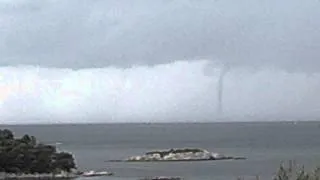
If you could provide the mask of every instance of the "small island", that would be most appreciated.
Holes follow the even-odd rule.
[[[160,151],[154,151],[148,152],[141,156],[134,156],[130,157],[124,161],[131,162],[136,162],[155,161],[199,161],[220,160],[233,160],[246,159],[242,157],[235,157],[222,155],[217,153],[213,153],[208,151],[204,149],[194,148],[180,148],[176,149],[172,149]]]
[[[24,135],[20,138],[14,137],[13,132],[7,129],[1,130],[0,128],[0,179],[21,178],[28,179],[28,178],[32,179],[37,178],[37,179],[44,178],[72,178],[77,177],[77,169],[73,155],[71,153],[63,152],[58,152],[55,146],[43,144],[38,142],[35,136]]]

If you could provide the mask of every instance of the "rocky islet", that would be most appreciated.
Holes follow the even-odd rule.
[[[130,162],[136,162],[155,161],[199,161],[220,160],[235,160],[246,159],[243,157],[238,157],[228,156],[217,153],[209,152],[208,150],[197,148],[176,148],[178,149],[160,150],[148,152],[143,155],[137,156],[132,156],[125,160],[125,161]]]

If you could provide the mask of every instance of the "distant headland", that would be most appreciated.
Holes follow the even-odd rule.
[[[0,128],[0,179],[17,178],[22,178],[26,179],[31,178],[46,178],[50,177],[61,178],[71,178],[77,176],[77,169],[73,155],[71,153],[63,152],[58,152],[55,146],[43,144],[37,141],[36,137],[27,135],[27,134],[19,138],[15,137],[12,131],[7,129],[1,130]]]

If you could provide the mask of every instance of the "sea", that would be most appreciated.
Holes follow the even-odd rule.
[[[320,165],[320,122],[234,122],[230,123],[164,123],[155,124],[149,123],[133,124],[76,124],[42,125],[0,125],[0,128],[9,128],[14,131],[16,136],[27,134],[36,136],[40,142],[57,145],[58,150],[70,152],[74,154],[78,168],[83,171],[92,170],[101,170],[116,173],[111,177],[95,177],[94,180],[108,179],[113,180],[136,180],[144,177],[161,176],[180,176],[187,180],[235,180],[239,177],[250,180],[256,179],[257,174],[262,179],[271,180],[281,163],[287,163],[292,160],[310,170]],[[160,149],[181,148],[185,147],[203,148],[210,151],[228,155],[246,157],[246,160],[211,161],[185,162],[139,162],[135,163],[115,162],[109,161],[124,159],[133,155],[141,155],[148,151]]]

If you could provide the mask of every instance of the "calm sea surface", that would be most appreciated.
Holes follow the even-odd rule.
[[[303,122],[295,124],[288,122],[275,123],[224,123],[194,124],[106,124],[84,125],[50,125],[6,126],[1,125],[0,128],[11,128],[18,136],[26,133],[37,136],[40,141],[47,143],[59,143],[58,148],[61,150],[74,152],[80,170],[105,170],[115,172],[116,176],[112,177],[94,178],[97,180],[103,179],[118,180],[129,180],[149,176],[181,176],[188,180],[213,180],[234,180],[239,176],[246,177],[246,179],[254,179],[255,175],[259,175],[264,179],[270,179],[282,161],[295,160],[299,163],[306,165],[307,168],[315,167],[320,164],[320,122]],[[146,163],[118,163],[106,162],[107,160],[118,159],[123,159],[129,156],[142,154],[147,151],[158,149],[171,148],[178,148],[181,147],[198,147],[228,155],[245,156],[248,160],[228,161],[186,162],[172,163],[168,162]]]

